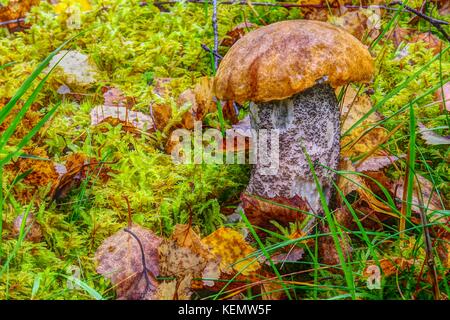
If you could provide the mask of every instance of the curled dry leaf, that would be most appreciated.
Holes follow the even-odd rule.
[[[419,131],[420,134],[423,140],[425,140],[426,144],[431,145],[446,145],[450,144],[450,137],[447,137],[439,135],[432,130],[434,129],[429,129],[424,125],[422,123],[418,123]]]
[[[220,270],[224,273],[230,274],[235,272],[240,273],[243,275],[249,275],[259,270],[261,266],[255,257],[247,258],[251,254],[256,250],[246,242],[242,234],[230,228],[225,227],[221,227],[211,234],[202,239],[202,243],[206,245],[212,253],[219,257],[220,257]]]
[[[152,300],[156,298],[158,284],[155,277],[159,275],[159,263],[158,248],[162,240],[149,230],[135,224],[131,228],[121,230],[105,240],[95,253],[95,258],[97,265],[97,272],[101,274],[106,278],[111,280],[111,283],[115,286],[118,299],[131,300]],[[132,234],[126,231],[131,230]]]
[[[65,165],[58,164],[54,165],[59,176],[58,181],[53,185],[50,193],[52,198],[58,201],[66,197],[72,189],[79,187],[82,181],[84,180],[90,175],[97,177],[103,182],[105,182],[111,177],[107,174],[112,171],[108,166],[101,163],[94,159],[90,159],[85,155],[81,153],[73,153],[66,157]]]
[[[180,107],[188,103],[191,104],[190,109],[183,115],[182,122],[182,126],[187,129],[190,130],[194,128],[194,121],[201,121],[206,114],[212,112],[216,110],[216,104],[213,92],[213,83],[212,78],[204,77],[200,78],[198,82],[193,89],[189,89],[185,91],[179,96],[178,100],[178,104]]]
[[[32,214],[28,214],[24,227],[24,232],[26,232],[25,240],[33,242],[40,242],[43,237],[42,229],[39,223],[35,219],[35,218]],[[12,235],[18,237],[23,223],[24,214],[21,214],[14,220],[12,230]]]

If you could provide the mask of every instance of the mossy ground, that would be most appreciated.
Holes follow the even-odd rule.
[[[92,299],[87,291],[67,288],[68,269],[74,266],[80,268],[82,281],[108,299],[115,296],[108,281],[96,273],[93,258],[96,249],[105,238],[126,225],[128,214],[128,200],[133,221],[150,228],[160,235],[169,235],[176,223],[186,223],[193,212],[193,224],[201,234],[207,235],[225,222],[223,208],[235,206],[240,193],[248,182],[249,167],[236,165],[174,165],[163,148],[166,137],[162,135],[137,135],[108,124],[91,127],[89,114],[92,107],[101,102],[101,87],[114,86],[136,100],[135,110],[147,112],[150,102],[170,105],[175,114],[179,111],[176,102],[179,94],[196,83],[197,78],[212,75],[211,57],[200,45],[214,46],[211,22],[212,6],[182,3],[169,6],[165,13],[153,6],[140,6],[138,1],[102,0],[83,16],[82,33],[70,43],[70,47],[88,55],[100,70],[96,84],[89,88],[80,88],[86,95],[79,104],[66,97],[56,115],[32,144],[46,150],[48,158],[57,163],[73,152],[108,163],[110,179],[105,183],[94,173],[59,203],[46,198],[50,185],[35,188],[20,181],[5,200],[3,216],[5,232],[1,245],[0,265],[6,266],[0,280],[0,299]],[[28,18],[32,28],[12,35],[0,28],[0,66],[13,61],[12,65],[0,71],[0,97],[10,98],[41,60],[63,42],[80,31],[67,29],[64,14],[54,18],[52,5],[44,3],[33,9]],[[384,41],[373,48],[379,72],[375,79],[372,98],[374,105],[405,79],[413,74],[435,55],[420,42],[410,45],[407,57],[396,59],[397,50],[390,41]],[[448,53],[429,67],[379,110],[385,116],[389,116],[449,77],[450,66]],[[258,7],[254,11],[247,6],[219,7],[219,38],[245,19],[257,24],[302,17],[301,9]],[[449,169],[450,150],[444,146],[428,146],[418,138],[417,143],[420,153],[418,172],[434,180],[444,199],[448,199],[450,194]],[[23,241],[16,251],[17,239],[8,234],[8,226],[31,204],[32,211],[43,228],[44,240],[38,243]],[[431,93],[414,103],[417,119],[429,127],[449,126],[448,113],[443,112]],[[382,124],[389,130],[403,122],[402,128],[383,146],[394,154],[407,154],[408,116],[407,110]],[[62,98],[56,91],[63,81],[56,71],[36,100],[38,116]],[[327,297],[337,296],[344,281],[341,275],[327,273],[322,283],[328,290],[298,290],[298,298]],[[154,93],[151,79],[170,78],[169,95],[162,98]],[[368,293],[366,297],[399,298],[394,279],[385,283],[385,293]],[[355,270],[361,271],[369,257],[363,247],[355,252]],[[4,172],[3,189],[5,194],[18,171],[10,170]],[[207,118],[214,127],[218,123],[216,114]],[[400,18],[400,25],[408,23],[410,15]],[[418,27],[427,30],[428,23],[421,21]],[[26,190],[32,199],[21,199]],[[312,263],[305,260],[304,269]],[[449,134],[443,129],[437,133]]]

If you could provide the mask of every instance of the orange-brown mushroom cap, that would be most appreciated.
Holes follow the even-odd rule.
[[[224,100],[234,100],[240,103],[247,101],[262,102],[286,99],[315,85],[318,80],[325,78],[328,83],[335,87],[353,82],[366,82],[370,80],[374,72],[374,66],[373,59],[368,50],[363,44],[350,34],[342,29],[324,22],[304,20],[290,20],[276,23],[263,27],[251,32],[236,42],[225,56],[221,63],[214,81],[215,93],[218,98]]]

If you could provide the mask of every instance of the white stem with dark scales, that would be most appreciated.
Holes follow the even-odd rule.
[[[256,104],[252,103],[250,111],[252,127],[257,132],[262,129],[279,129],[279,169],[277,175],[266,175],[265,165],[257,161],[253,168],[247,192],[268,199],[279,197],[289,199],[299,196],[302,200],[306,201],[313,212],[318,213],[322,211],[319,195],[304,150],[308,153],[313,163],[316,174],[328,201],[332,192],[332,180],[336,178],[334,173],[326,167],[337,170],[339,159],[340,147],[339,142],[340,134],[338,102],[331,86],[327,84],[318,84],[313,87],[284,100],[261,103]]]

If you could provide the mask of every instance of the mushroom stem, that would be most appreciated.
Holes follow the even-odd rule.
[[[332,192],[332,180],[335,179],[335,173],[326,168],[337,169],[339,160],[340,145],[339,110],[338,103],[334,91],[330,85],[322,83],[314,86],[285,100],[265,102],[257,104],[251,103],[250,112],[252,127],[259,135],[262,129],[270,130],[279,129],[279,149],[278,170],[275,175],[267,175],[267,166],[258,155],[256,163],[253,168],[247,192],[267,199],[277,199],[288,200],[301,198],[307,205],[307,210],[316,213],[323,212],[318,191],[304,151],[308,153],[314,165],[314,169],[326,198],[329,202]]]

